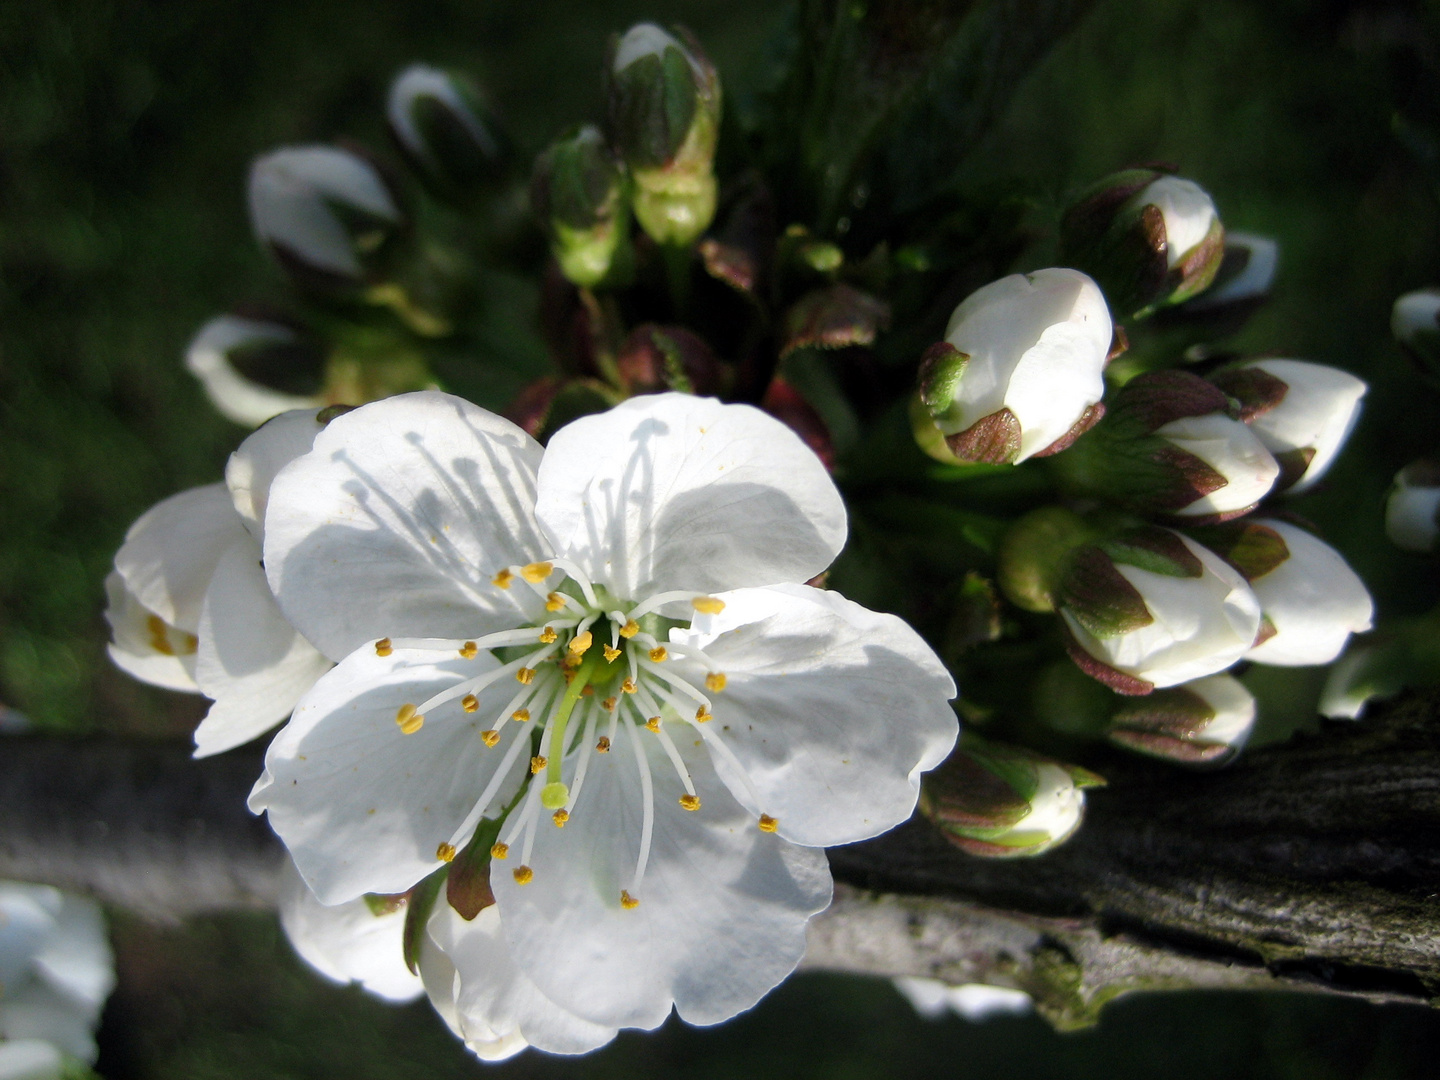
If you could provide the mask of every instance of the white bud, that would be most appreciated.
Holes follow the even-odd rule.
[[[1387,500],[1385,526],[1387,535],[1392,543],[1403,550],[1421,554],[1435,553],[1440,538],[1440,468],[1428,461],[1422,460],[1408,465],[1397,473]]]
[[[972,293],[953,312],[944,335],[947,342],[969,358],[955,396],[943,413],[935,413],[937,425],[946,436],[962,432],[981,420],[1008,408],[1020,425],[1019,462],[1047,448],[1067,434],[1104,393],[1103,372],[1114,332],[1103,294],[1091,278],[1073,269],[1052,268],[1003,278]]]
[[[1167,245],[1167,266],[1174,269],[1193,248],[1204,240],[1217,216],[1214,204],[1208,193],[1192,180],[1166,175],[1156,179],[1131,200],[1136,205],[1154,204],[1161,212],[1165,225]]]
[[[410,160],[432,176],[458,183],[469,181],[488,164],[492,165],[501,159],[502,147],[480,114],[470,86],[449,73],[426,65],[416,64],[405,69],[392,83],[387,100],[386,114],[392,133]],[[417,108],[428,104],[442,108],[455,136],[461,136],[469,142],[457,159],[454,146],[436,145],[433,132],[423,131],[417,120]]]
[[[977,983],[951,985],[935,979],[912,977],[898,977],[892,980],[896,989],[912,1006],[920,1016],[926,1019],[938,1019],[951,1012],[974,1022],[1002,1015],[1023,1015],[1033,1010],[1033,999],[1022,990]]]
[[[1225,479],[1226,484],[1174,512],[1179,516],[1205,516],[1237,513],[1259,502],[1273,487],[1280,471],[1278,464],[1253,432],[1242,423],[1218,412],[1172,420],[1154,433],[1202,461]]]
[[[1183,310],[1194,313],[1263,298],[1270,293],[1278,266],[1279,246],[1274,239],[1253,234],[1227,231],[1225,238],[1227,255],[1237,249],[1244,253],[1246,260],[1242,269],[1186,303]]]
[[[1253,729],[1257,712],[1255,697],[1235,678],[1227,674],[1218,674],[1184,684],[1185,688],[1199,696],[1214,712],[1213,718],[1206,722],[1192,737],[1196,741],[1224,745],[1234,753],[1243,748]]]
[[[1250,427],[1274,455],[1299,454],[1303,470],[1287,490],[1292,494],[1302,492],[1313,486],[1328,470],[1342,449],[1359,417],[1362,399],[1368,388],[1364,381],[1338,368],[1294,359],[1265,359],[1242,365],[1242,369],[1259,369],[1284,383],[1287,388],[1279,403],[1260,412],[1250,420]]]
[[[1428,288],[1401,295],[1394,303],[1391,319],[1391,330],[1397,341],[1407,345],[1415,346],[1422,335],[1432,339],[1424,343],[1424,347],[1433,348],[1433,339],[1440,335],[1440,289]]]
[[[1246,653],[1246,658],[1258,663],[1280,666],[1302,666],[1328,664],[1339,656],[1352,633],[1364,632],[1372,627],[1373,602],[1363,582],[1338,552],[1305,530],[1278,520],[1262,519],[1255,523],[1278,532],[1290,555],[1267,573],[1249,582],[1260,601],[1263,613],[1275,632]]]
[[[242,372],[235,362],[237,355],[264,352],[295,355],[303,349],[301,337],[291,328],[278,323],[225,314],[207,322],[190,342],[186,352],[186,366],[200,381],[208,399],[222,415],[238,424],[254,427],[285,411],[311,407],[320,403],[319,396],[288,393],[258,383]]]
[[[633,25],[621,38],[616,49],[613,62],[613,73],[618,74],[642,57],[650,55],[662,55],[667,48],[676,47],[689,59],[691,54],[674,36],[656,24],[646,22]]]

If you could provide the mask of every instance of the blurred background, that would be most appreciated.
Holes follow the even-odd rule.
[[[249,158],[274,145],[349,137],[387,153],[380,106],[391,76],[415,59],[471,72],[489,91],[527,160],[564,126],[599,115],[599,68],[607,34],[642,18],[684,22],[698,34],[724,77],[729,107],[744,108],[775,76],[771,42],[787,11],[773,0],[545,0],[447,0],[357,8],[339,0],[152,2],[122,0],[9,0],[0,7],[0,702],[47,731],[184,739],[204,710],[204,700],[143,687],[107,663],[102,581],[129,522],[166,494],[216,480],[243,432],[216,415],[180,362],[186,341],[204,320],[238,302],[283,298],[281,277],[250,238],[242,192]],[[1427,611],[1438,595],[1433,562],[1397,553],[1382,536],[1383,494],[1394,470],[1438,443],[1436,397],[1411,370],[1388,334],[1389,307],[1399,292],[1439,282],[1440,68],[1433,4],[1328,0],[1103,0],[1032,76],[970,160],[964,180],[980,189],[1011,184],[1043,221],[1090,179],[1137,161],[1169,161],[1210,190],[1228,227],[1277,237],[1282,257],[1274,300],[1232,342],[1237,348],[1336,363],[1371,381],[1366,413],[1346,456],[1304,508],[1370,584],[1384,619]],[[399,1009],[321,982],[295,961],[271,917],[232,916],[161,928],[115,914],[119,987],[105,1015],[99,1071],[112,1080],[515,1076],[1058,1077],[1430,1077],[1440,1056],[1440,1015],[1293,995],[1147,995],[1120,1001],[1093,1030],[1059,1036],[1036,1018],[922,1021],[885,983],[828,976],[798,977],[730,1025],[702,1032],[673,1021],[655,1035],[629,1035],[581,1062],[529,1053],[499,1068],[476,1064],[422,1004]],[[1312,714],[1317,671],[1264,668],[1262,737],[1281,738]],[[513,282],[503,301],[521,313],[539,312],[536,292]],[[485,404],[501,405],[520,380],[498,372]]]

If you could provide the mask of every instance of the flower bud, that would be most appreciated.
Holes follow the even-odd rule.
[[[1197,538],[1242,573],[1260,602],[1263,617],[1259,639],[1244,657],[1254,662],[1279,666],[1303,666],[1327,664],[1339,657],[1352,633],[1368,631],[1372,626],[1373,602],[1364,584],[1339,553],[1306,530],[1285,522],[1267,518],[1249,518],[1200,530]]]
[[[1355,426],[1367,386],[1363,381],[1340,369],[1304,361],[1285,359],[1262,359],[1216,372],[1210,380],[1241,404],[1241,417],[1275,458],[1282,471],[1277,487],[1298,494],[1312,487],[1331,466]]]
[[[1087,770],[1049,759],[1020,747],[994,743],[968,733],[955,752],[942,766],[925,777],[919,805],[922,813],[941,829],[949,841],[968,853],[985,857],[1002,858],[1040,855],[1064,842],[1078,829],[1084,814],[1084,788],[1103,785],[1105,780]]]
[[[718,74],[691,34],[677,27],[674,35],[651,23],[639,23],[612,42],[606,70],[609,137],[635,179],[634,210],[643,230],[658,243],[685,246],[697,240],[715,216],[717,190],[713,167],[721,110],[721,90]]]
[[[1426,457],[1408,464],[1397,473],[1387,499],[1385,526],[1387,535],[1392,543],[1403,550],[1420,554],[1434,554],[1440,546],[1440,464]]]
[[[1045,506],[1027,513],[1012,524],[1002,537],[998,553],[997,581],[1006,598],[1025,611],[1054,612],[1059,588],[1073,550],[1098,538],[1096,531],[1075,513],[1060,506]]]
[[[716,395],[724,388],[726,371],[706,341],[683,326],[662,326],[648,322],[633,330],[622,345],[616,357],[616,366],[622,381],[630,394],[658,393],[670,389],[702,396]]]
[[[1212,316],[1233,314],[1245,317],[1270,295],[1279,261],[1279,245],[1274,239],[1254,234],[1226,231],[1221,263],[1209,288],[1183,304],[1183,309],[1190,314]]]
[[[1440,289],[1428,288],[1401,295],[1395,302],[1392,310],[1391,329],[1394,336],[1420,370],[1434,375],[1440,373]]]
[[[257,238],[301,285],[321,292],[347,291],[382,278],[408,222],[398,195],[371,161],[350,150],[320,144],[278,149],[257,158],[250,164],[248,200],[252,228]]]
[[[1141,695],[1220,672],[1240,659],[1254,644],[1261,627],[1261,604],[1239,571],[1211,551],[1171,530],[1147,526],[1074,549],[1057,591],[1058,608],[1065,629],[1067,650],[1081,669],[1120,694]]]
[[[325,355],[317,343],[298,328],[276,319],[229,314],[210,319],[193,338],[186,350],[186,367],[199,379],[209,400],[222,415],[238,424],[254,427],[285,411],[314,407],[323,403],[321,393]]]
[[[438,193],[459,197],[500,177],[504,169],[505,147],[476,87],[465,77],[416,63],[402,71],[390,86],[385,115],[393,138],[410,165]]]
[[[1238,680],[1227,674],[1216,674],[1125,702],[1112,716],[1108,738],[1114,744],[1148,755],[1187,765],[1221,766],[1235,758],[1248,740],[1256,718],[1256,700]]]
[[[1134,512],[1189,518],[1221,519],[1244,514],[1270,492],[1279,474],[1279,466],[1254,432],[1230,414],[1231,402],[1221,390],[1189,372],[1168,370],[1148,373],[1131,380],[1114,398],[1106,418],[1068,453],[1055,460],[1064,480],[1077,492],[1106,498]]]
[[[1128,318],[1141,319],[1163,306],[1180,303],[1203,292],[1213,280],[1224,254],[1224,231],[1210,196],[1194,182],[1151,168],[1135,168],[1114,174],[1093,185],[1067,211],[1062,222],[1062,254],[1067,262],[1095,276],[1114,308]]]
[[[567,279],[582,287],[592,287],[629,273],[632,263],[624,166],[610,153],[598,128],[588,124],[561,137],[537,158],[531,183],[531,203],[533,211],[550,236],[552,251]]]
[[[1104,298],[1091,278],[1074,270],[1053,268],[1005,277],[974,292],[954,310],[943,341],[927,350],[919,372],[921,400],[955,457],[964,461],[1014,463],[1062,451],[1102,416],[1103,372],[1114,334]]]

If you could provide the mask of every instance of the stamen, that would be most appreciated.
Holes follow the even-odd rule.
[[[706,675],[705,686],[710,692],[718,694],[724,691],[727,685],[728,680],[725,674],[718,672],[712,672]]]
[[[457,852],[456,846],[443,842],[438,845],[436,853],[436,858],[444,862],[453,862]]]
[[[703,614],[717,615],[724,611],[726,605],[724,601],[712,596],[700,596],[692,598],[692,605],[695,610]]]
[[[702,705],[697,709],[694,720],[698,723],[706,723],[713,719],[713,714],[709,712],[707,708]]]
[[[625,890],[621,890],[620,904],[623,909],[628,910],[632,910],[640,905],[640,901],[632,896]]]
[[[621,654],[621,650],[608,645],[603,645],[603,655],[607,663],[613,663]]]
[[[592,745],[590,741],[594,726],[594,713],[591,709],[585,716],[579,741],[581,748],[581,755],[574,774],[574,781],[570,788],[569,796],[564,807],[567,811],[573,809],[577,801],[586,776],[591,755]]]
[[[466,641],[459,650],[459,655],[463,658],[468,659],[472,659],[478,654],[478,647],[475,641]]]
[[[617,698],[613,696],[604,699],[601,703],[602,708],[608,711],[612,711],[616,706]]]
[[[522,667],[516,670],[515,676],[516,680],[522,684],[528,685],[532,683],[536,674],[535,668]]]
[[[658,609],[667,604],[683,601],[695,602],[696,598],[692,592],[683,590],[662,592],[653,595],[630,610],[630,618],[635,619]],[[712,598],[700,597],[699,601]]]
[[[528,564],[521,569],[521,576],[528,582],[532,584],[538,584],[544,581],[553,573],[554,567],[551,562],[537,562]]]
[[[661,729],[661,718],[658,716],[651,716],[645,722],[645,727],[653,733],[660,733]]]
[[[600,753],[606,753],[610,752],[611,746],[611,739],[606,736],[601,736],[597,742],[596,747],[596,751]]]
[[[687,794],[679,797],[679,803],[686,811],[698,811],[702,803],[697,795]]]
[[[587,602],[590,607],[598,606],[598,601],[592,585],[588,578],[575,563],[567,559],[559,558],[552,559],[553,564],[563,570],[580,588]]]
[[[520,723],[529,722],[531,715],[528,708],[520,708],[510,714],[510,718],[516,722]]]
[[[588,630],[578,634],[569,642],[568,647],[569,652],[576,656],[582,656],[589,650],[593,643],[593,634]]]
[[[530,768],[532,775],[537,775],[545,769],[548,763],[547,758],[543,756],[536,755],[531,757]]]
[[[663,662],[668,659],[668,653],[665,646],[659,645],[649,651],[648,655],[650,660],[655,663]]]
[[[424,715],[418,712],[415,705],[406,703],[400,707],[396,715],[396,722],[403,734],[408,735],[418,732],[424,724]]]
[[[653,783],[647,757],[633,725],[627,723],[626,727],[640,773],[642,805],[642,830],[636,868],[631,888],[636,892],[640,892],[653,838],[654,814],[654,800]]]
[[[557,828],[563,828],[569,819],[570,815],[565,809],[561,808],[556,810],[552,816],[552,820]]]
[[[711,700],[683,678],[678,675],[671,669],[664,669],[646,664],[645,670],[674,689],[685,695],[697,704],[709,708],[712,704]]]
[[[637,693],[638,685],[635,678],[627,676],[622,683],[621,688],[623,693],[632,694]]]
[[[497,842],[491,846],[490,853],[493,859],[502,860],[507,859],[509,852],[509,845],[499,842]]]
[[[465,712],[469,713],[473,713],[477,711],[479,706],[478,698],[473,693],[465,695],[462,699],[462,707]]]
[[[638,623],[634,619],[630,619],[617,631],[622,638],[628,639],[632,638],[638,633],[640,628]]]
[[[558,639],[558,634],[553,627],[546,625],[539,635],[539,639],[542,643],[549,644],[554,642]]]
[[[773,833],[778,829],[778,820],[766,814],[761,814],[758,819],[757,826],[762,832]]]
[[[660,717],[651,717],[646,726],[656,734],[664,750],[685,790],[686,796],[680,801],[684,806],[686,797],[695,799],[695,807],[685,807],[689,809],[698,808],[699,802],[688,770],[673,741],[660,723]],[[653,708],[655,703],[649,700],[648,705]]]
[[[534,876],[533,871],[529,866],[521,865],[515,869],[512,873],[513,878],[518,885],[527,885],[532,882]]]
[[[390,638],[384,637],[375,642],[375,651],[377,656],[382,657],[387,657],[391,655],[393,651],[392,643]]]
[[[461,680],[446,690],[438,693],[416,708],[420,713],[427,713],[439,706],[468,694],[476,694],[513,670],[518,681],[528,686],[535,677],[534,665],[553,653],[554,649],[546,645],[527,656],[499,667],[473,679]],[[490,639],[482,639],[480,647],[485,647],[484,642]],[[521,672],[528,672],[523,678]]]
[[[494,728],[480,732],[480,736],[485,745],[492,748],[500,742],[500,732]]]
[[[512,571],[507,568],[499,571],[492,579],[492,584],[502,589],[507,590],[509,589],[514,579],[514,575]]]
[[[593,698],[595,692],[593,685],[587,683],[581,691],[581,698]]]

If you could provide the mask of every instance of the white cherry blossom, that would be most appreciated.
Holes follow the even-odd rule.
[[[843,502],[820,462],[788,428],[755,409],[676,394],[641,397],[563,428],[544,450],[513,424],[452,396],[424,391],[371,404],[337,419],[274,482],[265,519],[265,567],[283,611],[337,666],[308,693],[272,744],[251,808],[266,811],[308,884],[325,904],[405,890],[464,851],[482,819],[504,819],[490,852],[495,905],[469,924],[429,926],[456,970],[455,1024],[480,1045],[518,1035],[539,1048],[575,1053],[606,1041],[617,1027],[655,1027],[675,1008],[690,1023],[716,1023],[751,1005],[799,962],[807,919],[828,904],[831,884],[821,846],[856,841],[890,829],[914,810],[921,772],[941,762],[954,743],[953,682],[932,652],[904,622],[805,585],[837,556],[847,534]]]

